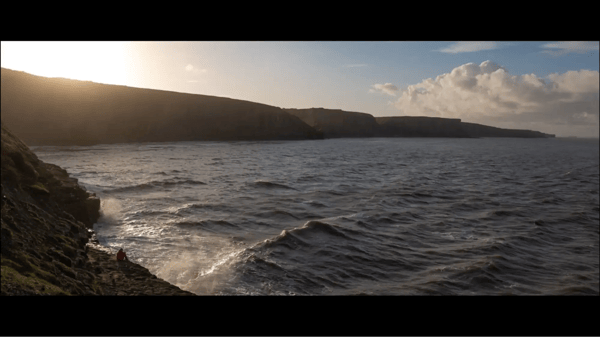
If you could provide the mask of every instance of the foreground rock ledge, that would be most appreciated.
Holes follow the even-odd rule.
[[[117,262],[114,255],[105,253],[88,242],[93,234],[91,227],[99,216],[100,201],[94,194],[88,192],[62,168],[42,162],[27,146],[2,125],[1,195],[1,295],[195,295],[158,278],[147,269],[132,262]]]

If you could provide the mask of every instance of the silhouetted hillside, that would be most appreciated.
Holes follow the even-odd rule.
[[[418,117],[406,116],[404,117],[379,117],[375,119],[379,125],[378,136],[383,137],[451,137],[470,138],[472,136],[462,128],[462,124],[460,119],[439,118],[431,117]]]
[[[547,134],[537,131],[527,130],[509,129],[505,129],[489,126],[482,125],[473,123],[469,123],[463,122],[462,127],[467,133],[473,137],[503,137],[526,138],[553,138],[556,136],[552,134]]]
[[[286,111],[298,117],[317,130],[323,132],[325,137],[329,138],[348,137],[372,137],[376,135],[379,126],[373,116],[367,113],[353,112],[320,108],[312,108],[308,109],[283,109]]]
[[[289,114],[277,107],[251,102],[226,98],[104,84],[59,78],[47,78],[1,68],[1,115],[3,123],[7,123],[16,135],[29,145],[84,145],[102,143],[136,142],[155,141],[232,140],[313,139],[322,139],[322,133],[316,131],[298,118]]]
[[[325,138],[352,137],[454,137],[467,138],[490,137],[513,137],[528,138],[555,137],[537,131],[504,129],[471,123],[464,123],[459,119],[412,116],[388,117],[375,117],[366,113],[344,111],[337,109],[313,108],[309,109],[283,109],[298,117],[317,130],[323,132]]]
[[[497,137],[532,138],[541,138],[554,137],[554,135],[547,134],[536,131],[512,129],[505,129],[472,123],[463,122],[459,119],[428,117],[404,116],[400,117],[381,117],[375,118],[380,125],[378,136],[383,137],[459,137],[464,138]]]
[[[47,78],[2,68],[1,79],[1,109],[2,122],[8,124],[15,134],[29,145],[88,145],[102,143],[148,142],[210,140],[273,140],[316,139],[342,137],[537,137],[555,137],[536,131],[503,129],[471,123],[464,123],[457,119],[425,117],[374,117],[370,114],[320,108],[302,109],[287,109],[251,102],[220,97],[135,88],[59,78]]]

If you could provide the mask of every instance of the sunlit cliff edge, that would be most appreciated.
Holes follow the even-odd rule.
[[[89,193],[63,169],[58,166],[40,161],[34,153],[2,124],[1,131],[1,255],[1,295],[194,295],[152,275],[146,268],[131,262],[117,262],[114,256],[106,253],[93,244],[95,236],[91,228],[100,216],[100,201],[93,193]]]

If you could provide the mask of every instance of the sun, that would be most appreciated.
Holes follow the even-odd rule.
[[[109,84],[126,85],[128,80],[128,69],[130,42],[110,42],[106,41],[90,42],[79,42],[75,41],[61,42],[9,42],[1,41],[1,66],[10,69],[24,71],[36,75],[50,77],[61,77]]]

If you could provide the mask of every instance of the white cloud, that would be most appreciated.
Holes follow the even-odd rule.
[[[391,83],[386,83],[384,84],[376,84],[372,85],[372,89],[369,90],[370,93],[384,93],[391,96],[396,96],[395,92],[399,90],[396,86]]]
[[[572,123],[570,124],[579,124],[581,125],[598,124],[598,118],[599,120],[598,114],[592,114],[585,111],[581,112],[575,113],[572,116]]]
[[[185,68],[186,71],[191,72],[195,74],[202,73],[204,73],[208,70],[204,69],[200,69],[195,67],[191,64],[188,64]]]
[[[553,73],[547,76],[555,85],[554,91],[558,92],[562,92],[578,94],[598,93],[599,89],[600,89],[598,71],[582,70],[578,71],[571,71],[561,74]]]
[[[540,47],[547,49],[541,52],[557,56],[563,55],[569,53],[585,53],[589,51],[599,51],[599,41],[592,42],[578,41],[568,41],[566,42],[547,43]]]
[[[348,67],[352,68],[353,67],[364,67],[369,65],[367,64],[347,64],[349,65],[344,65],[344,67]]]
[[[585,121],[598,130],[599,72],[587,70],[571,71],[560,74],[552,74],[545,78],[540,78],[534,74],[510,75],[506,69],[488,60],[479,65],[468,63],[455,68],[450,72],[438,76],[434,79],[430,78],[408,87],[395,102],[395,107],[405,115],[437,116],[451,118],[460,118],[467,121],[521,121],[529,123],[538,122],[549,124],[562,124],[569,125],[580,124]]]
[[[496,49],[500,46],[495,42],[486,41],[481,42],[457,42],[443,49],[436,51],[447,53],[452,53],[452,54],[468,52],[474,52],[483,50],[487,50]]]

